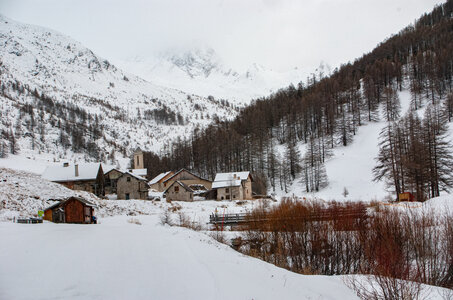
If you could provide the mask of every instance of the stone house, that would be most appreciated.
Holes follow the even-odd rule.
[[[203,185],[206,189],[207,190],[211,189],[212,183],[211,181],[200,177],[185,169],[181,169],[181,170],[177,172],[163,181],[163,187],[165,190],[170,186],[176,181],[179,181],[183,183],[188,186],[196,184],[199,185]]]
[[[101,163],[86,163],[74,164],[74,166],[70,166],[69,163],[65,163],[61,166],[51,166],[47,167],[42,175],[43,178],[53,182],[59,183],[71,189],[90,192],[98,196],[105,196],[105,191],[104,187],[105,181],[104,175]]]
[[[165,191],[164,193],[167,201],[193,201],[194,199],[194,191],[188,186],[182,182],[180,181],[174,181]]]
[[[125,172],[118,178],[117,183],[117,199],[123,199],[127,200],[132,199],[148,199],[148,191],[149,187],[146,179],[142,177],[133,174],[129,172]]]
[[[161,173],[155,177],[148,183],[150,188],[159,192],[163,192],[165,190],[164,185],[164,181],[166,180],[175,174],[174,172],[170,171],[162,173]]]
[[[116,194],[117,192],[117,184],[118,178],[122,176],[124,172],[121,171],[117,169],[114,168],[104,173],[105,181],[105,194]]]
[[[231,173],[220,173],[216,174],[215,180],[212,184],[212,189],[215,189],[217,192],[217,200],[248,200],[253,199],[252,194],[252,183],[253,179],[249,172],[233,172]]]

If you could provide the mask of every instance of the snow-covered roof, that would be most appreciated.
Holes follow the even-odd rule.
[[[146,176],[147,174],[147,169],[145,168],[143,169],[129,169],[128,171],[133,174],[140,176]]]
[[[237,179],[236,180],[232,180],[214,181],[212,184],[212,189],[228,187],[236,187],[241,185],[241,180]]]
[[[219,181],[226,181],[238,179],[243,180],[247,180],[247,179],[250,174],[251,173],[247,171],[245,172],[239,172],[221,173],[217,173],[215,178],[214,182]]]
[[[162,173],[161,173],[152,179],[149,183],[151,185],[156,183],[159,182],[159,181],[170,173],[172,172],[170,171]]]
[[[42,175],[43,178],[50,181],[59,182],[69,181],[90,180],[96,180],[98,172],[101,165],[100,163],[78,163],[80,164],[70,165],[66,167],[62,166],[48,166]],[[78,176],[76,176],[76,166],[78,166]]]
[[[143,181],[147,181],[147,179],[137,175],[128,171],[126,172],[124,172],[122,176],[125,175],[129,175],[139,180]]]
[[[126,172],[124,171],[119,170],[121,169],[114,168],[110,168],[106,170],[106,168],[105,170],[103,166],[104,175],[105,175],[112,171],[116,171],[122,173]]]
[[[174,181],[164,192],[164,193],[168,193],[167,192],[173,185],[178,184],[183,187],[186,191],[191,192],[193,193],[194,191],[188,186],[182,182],[180,181]]]
[[[93,207],[97,208],[96,204],[93,203],[81,197],[76,197],[72,196],[72,197],[67,198],[56,203],[44,209],[44,211],[49,210],[51,210],[59,206],[63,206],[68,200],[75,199],[83,203],[87,206]]]
[[[182,172],[184,172],[184,171],[202,180],[209,181],[210,181],[210,180],[203,178],[191,172],[186,169],[185,170],[184,168],[180,170],[174,174],[170,177],[165,180],[164,182],[168,182],[169,181],[175,177]]]

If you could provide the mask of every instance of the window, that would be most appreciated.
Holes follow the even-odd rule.
[[[236,195],[233,195],[233,198],[236,198]]]
[[[137,156],[137,167],[139,164],[139,156]]]
[[[125,199],[128,200],[130,199],[130,194],[129,193],[125,193]]]
[[[127,177],[127,182],[130,182],[131,180],[131,178],[129,177]]]
[[[229,188],[226,188],[225,191],[228,195],[229,192]]]
[[[179,191],[179,186],[175,186],[174,189],[177,194]]]

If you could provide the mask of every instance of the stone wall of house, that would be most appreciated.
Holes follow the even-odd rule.
[[[85,181],[80,181],[62,182],[58,182],[61,184],[69,188],[74,190],[85,191],[96,194],[97,191],[95,191],[95,185],[97,184],[96,180],[89,180]]]
[[[125,174],[118,179],[117,184],[117,199],[127,199],[127,194],[129,194],[129,199],[147,199],[148,193],[148,189],[147,185],[145,181],[139,180],[133,176]],[[130,181],[127,179],[130,178]]]
[[[197,177],[186,171],[183,171],[171,178],[172,179],[165,182],[164,181],[163,188],[164,190],[170,186],[176,181],[180,181],[185,184],[189,186],[193,184],[200,184],[206,187],[207,190],[211,189],[212,185],[212,182],[207,180],[201,179]]]
[[[166,193],[166,197],[167,201],[193,201],[193,193],[188,191],[180,185],[178,184],[174,184],[168,189]]]
[[[244,198],[245,200],[249,200],[253,199],[252,192],[252,183],[249,177],[245,183],[243,188],[244,194],[243,192]]]
[[[243,190],[241,186],[236,186],[238,187],[218,188],[217,191],[217,200],[242,200],[243,198]]]
[[[117,182],[118,178],[122,176],[123,173],[117,170],[113,170],[106,174],[105,177],[105,193],[108,194],[113,194],[117,193]]]

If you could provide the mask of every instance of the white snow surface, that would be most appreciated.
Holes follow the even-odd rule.
[[[0,192],[4,197],[0,204],[0,220],[7,221],[13,216],[29,216],[54,202],[46,199],[80,195],[97,204],[96,213],[100,223],[96,225],[56,224],[46,221],[42,224],[20,224],[8,222],[0,222],[0,299],[217,299],[356,299],[355,294],[343,284],[341,277],[323,276],[305,276],[293,273],[256,259],[243,255],[216,241],[204,233],[161,224],[160,218],[164,210],[172,211],[171,216],[176,223],[180,213],[186,214],[189,219],[205,224],[211,212],[237,212],[251,209],[260,202],[248,201],[244,203],[207,201],[188,203],[171,203],[137,200],[102,200],[88,193],[73,191],[55,183],[49,182],[34,174],[0,168]]]
[[[357,299],[354,293],[342,283],[341,277],[323,276],[305,276],[293,273],[256,259],[242,255],[225,245],[219,243],[202,233],[182,228],[165,226],[160,225],[156,216],[142,216],[134,218],[143,225],[128,223],[129,217],[120,216],[102,219],[99,225],[54,224],[47,221],[43,224],[31,225],[8,223],[0,223],[0,234],[2,238],[0,249],[0,299],[7,299],[153,299],[353,299]]]

